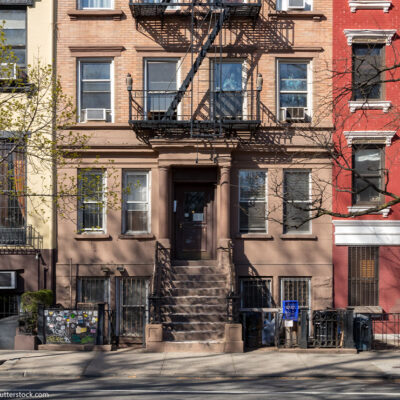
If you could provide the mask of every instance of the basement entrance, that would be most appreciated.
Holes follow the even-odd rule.
[[[173,174],[176,179],[174,186],[174,255],[176,259],[187,260],[215,259],[215,200],[215,184],[209,181],[216,179],[216,169],[200,169],[188,168]],[[179,182],[179,178],[183,179],[181,171],[185,171],[185,179],[190,179],[191,183],[183,182]]]

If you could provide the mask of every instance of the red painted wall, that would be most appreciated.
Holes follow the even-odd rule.
[[[336,103],[334,111],[334,123],[337,129],[335,139],[341,147],[346,146],[347,142],[343,135],[343,131],[377,130],[392,130],[397,132],[390,147],[385,147],[385,167],[389,169],[389,179],[388,190],[400,195],[400,139],[398,131],[400,124],[399,114],[400,109],[400,67],[393,71],[387,72],[385,79],[398,79],[399,82],[386,83],[384,100],[392,101],[392,109],[386,114],[381,110],[360,110],[353,113],[349,112],[348,102],[351,98],[350,92]],[[347,39],[344,33],[344,29],[396,29],[400,35],[400,4],[396,1],[388,13],[384,13],[382,9],[372,10],[357,10],[354,14],[350,10],[347,0],[335,0],[333,32],[333,59],[334,71],[348,72],[334,77],[334,95],[351,84],[351,60],[352,48],[347,43]],[[380,305],[388,312],[400,312],[400,246],[380,246],[380,258],[379,295]],[[334,274],[334,307],[346,307],[348,303],[348,246],[333,246]],[[396,35],[393,39],[392,45],[385,47],[386,67],[400,62],[400,38]],[[333,186],[333,207],[336,212],[347,213],[347,206],[351,206],[351,195],[338,192]],[[332,176],[339,188],[351,187],[351,174],[335,169]],[[393,206],[387,219],[392,220],[400,220],[400,206]],[[356,218],[364,220],[386,220],[380,215],[371,215]],[[346,150],[346,156],[351,160],[351,149]]]

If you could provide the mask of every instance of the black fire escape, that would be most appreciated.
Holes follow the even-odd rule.
[[[221,76],[216,86],[218,70],[214,68],[208,75],[209,83],[206,90],[204,85],[195,84],[194,80],[207,55],[212,59],[211,65],[218,65],[222,71],[223,53],[222,29],[232,22],[245,21],[247,25],[255,22],[259,15],[261,7],[261,0],[231,1],[217,0],[210,2],[195,1],[187,2],[164,0],[130,0],[131,11],[138,25],[152,21],[161,22],[161,26],[167,26],[169,21],[190,21],[190,42],[185,56],[191,56],[191,67],[179,86],[171,90],[151,91],[146,87],[141,90],[135,90],[143,82],[135,82],[129,73],[127,77],[127,87],[129,94],[129,123],[137,135],[150,136],[180,135],[193,137],[204,135],[218,137],[237,134],[241,132],[252,133],[261,125],[260,108],[260,94],[262,86],[262,75],[257,76],[255,87],[249,89],[249,80],[247,76],[244,84],[226,90],[223,86]],[[196,31],[201,24],[206,25],[206,35],[201,35]]]

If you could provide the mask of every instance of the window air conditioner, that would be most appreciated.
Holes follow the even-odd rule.
[[[305,121],[306,117],[305,108],[303,107],[289,107],[281,109],[281,121]]]
[[[305,0],[288,0],[288,9],[304,9],[305,7]]]
[[[16,271],[0,271],[0,289],[16,289]]]
[[[1,63],[0,66],[0,80],[15,80],[17,77],[17,72],[16,63]]]
[[[90,108],[82,110],[84,118],[82,118],[86,121],[105,121],[107,118],[107,110],[105,109],[99,109]]]

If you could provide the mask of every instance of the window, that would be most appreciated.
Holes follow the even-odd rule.
[[[308,11],[312,10],[312,0],[276,0],[276,10],[281,11]]]
[[[78,0],[78,8],[81,9],[112,9],[113,7],[113,1],[111,0]]]
[[[162,118],[169,107],[177,91],[177,60],[147,60],[145,66],[145,114],[147,119],[153,119],[158,120]],[[176,120],[176,111],[174,117]]]
[[[78,297],[77,295],[78,302],[87,303],[109,303],[109,278],[91,277],[79,277],[78,280]]]
[[[240,233],[267,233],[267,171],[251,170],[241,170],[239,173],[239,217]]]
[[[105,190],[106,186],[105,181],[105,173],[101,170],[79,170],[78,177],[78,226],[80,232],[105,233],[105,211],[106,207],[105,200]]]
[[[150,233],[150,173],[147,171],[126,171],[124,174],[124,187],[123,224],[123,232],[127,234],[146,233]]]
[[[287,301],[292,300],[298,301],[299,307],[306,307],[311,310],[311,279],[306,277],[286,277],[281,279],[281,303],[283,306],[283,301]]]
[[[109,60],[98,60],[82,61],[79,61],[79,98],[80,122],[93,121],[103,121],[112,122],[112,62]]]
[[[7,45],[11,47],[12,51],[19,67],[26,67],[26,8],[17,8],[15,9],[0,9],[0,25],[5,21],[3,28],[3,31],[5,35],[5,41]]]
[[[378,204],[382,199],[381,194],[374,189],[371,185],[374,185],[378,188],[382,188],[384,167],[384,147],[372,146],[353,146],[353,204]]]
[[[310,182],[311,175],[309,171],[299,170],[284,171],[284,233],[309,233],[311,230],[311,224],[309,220],[310,216],[311,199]]]
[[[243,62],[231,62],[225,61],[223,62],[214,62],[213,79],[213,88],[212,95],[213,113],[215,118],[241,119],[243,115]]]
[[[279,93],[278,97],[278,114],[281,121],[297,120],[302,121],[309,119],[311,114],[310,109],[311,102],[310,97],[311,90],[310,89],[309,68],[310,64],[308,62],[300,61],[279,61],[278,66],[278,79],[279,85],[278,89]]]
[[[379,251],[379,247],[349,247],[349,306],[374,306],[378,305],[378,291]]]
[[[383,97],[382,68],[384,65],[384,45],[375,43],[375,44],[352,44],[353,58],[353,100],[382,99]]]
[[[26,171],[25,147],[12,142],[4,140],[0,142],[0,171],[0,244],[26,244]]]
[[[20,314],[19,313],[19,297],[18,295],[10,294],[12,295],[5,294],[7,295],[0,295],[0,319],[16,315]]]
[[[241,302],[241,308],[268,308],[272,307],[271,290],[271,279],[265,278],[256,278],[253,277],[249,278],[240,278]]]

